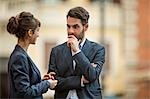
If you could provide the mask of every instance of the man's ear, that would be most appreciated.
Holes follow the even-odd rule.
[[[30,38],[33,34],[33,32],[30,28],[28,31],[28,35]]]
[[[84,26],[84,27],[85,32],[88,28],[88,24],[87,22]]]

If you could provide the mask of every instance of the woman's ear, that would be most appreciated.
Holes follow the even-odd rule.
[[[28,35],[30,38],[33,34],[33,32],[30,28],[28,31]]]

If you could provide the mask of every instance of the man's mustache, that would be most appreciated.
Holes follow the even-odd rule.
[[[79,42],[80,38],[79,39],[76,35],[72,34],[69,34],[68,36],[69,39],[70,37],[69,36],[72,35],[74,35],[78,40]]]

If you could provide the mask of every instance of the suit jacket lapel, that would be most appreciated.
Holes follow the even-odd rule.
[[[73,73],[74,72],[73,67],[73,62],[72,55],[70,47],[67,46],[67,44],[66,42],[64,51],[63,54],[64,52],[63,57],[65,58],[67,66],[69,66],[70,72]]]
[[[16,45],[15,50],[19,51],[25,55],[28,59],[29,65],[30,63],[29,68],[35,71],[40,78],[41,78],[40,73],[36,66],[26,52],[27,51],[25,51],[18,45]]]
[[[30,68],[34,70],[36,72],[40,79],[41,79],[41,77],[40,73],[38,69],[29,56],[28,57],[28,61],[30,64]]]
[[[90,41],[86,39],[86,40],[82,48],[83,49],[81,49],[85,56],[88,56],[88,54],[91,48],[90,45]]]
[[[90,45],[90,41],[88,41],[87,38],[81,50],[87,58],[89,56],[89,52],[91,48]],[[75,72],[77,75],[80,71],[80,67],[79,69],[77,65]]]

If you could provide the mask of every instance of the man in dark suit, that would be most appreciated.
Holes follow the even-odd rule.
[[[100,99],[102,98],[100,85],[99,80],[99,76],[103,66],[105,59],[105,51],[104,47],[96,43],[90,41],[85,38],[85,32],[86,32],[88,28],[88,24],[89,14],[84,8],[80,7],[76,7],[71,9],[70,9],[67,15],[67,23],[68,41],[64,43],[53,48],[52,49],[50,57],[48,73],[53,72],[57,73],[56,74],[55,79],[59,80],[58,81],[58,83],[55,89],[55,93],[54,98],[57,99]]]

